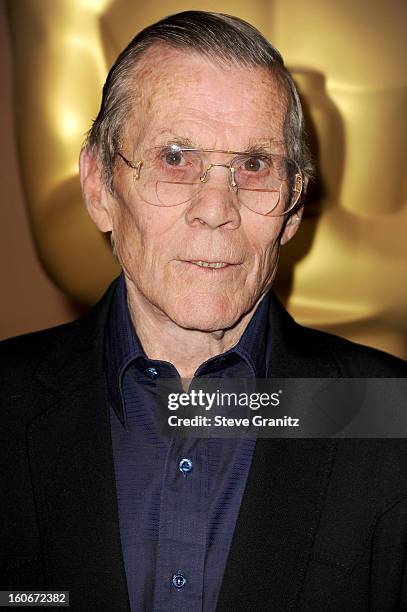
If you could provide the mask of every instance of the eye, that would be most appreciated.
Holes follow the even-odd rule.
[[[255,173],[265,169],[266,165],[264,160],[262,158],[256,157],[250,157],[245,160],[243,166],[244,170],[249,172],[253,172]]]
[[[171,166],[179,166],[182,164],[183,160],[183,156],[181,151],[173,150],[169,150],[164,153],[163,158],[166,164],[170,165]]]

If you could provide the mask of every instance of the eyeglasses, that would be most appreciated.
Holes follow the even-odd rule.
[[[173,143],[169,146],[151,149],[145,154],[145,159],[136,162],[130,161],[118,152],[118,156],[134,171],[134,180],[137,192],[144,201],[154,206],[169,207],[180,205],[194,199],[208,181],[214,168],[225,168],[229,171],[228,180],[230,189],[236,193],[239,202],[252,211],[264,216],[283,216],[292,210],[299,201],[303,188],[303,176],[295,161],[277,155],[253,152],[245,153],[230,151],[206,150],[181,147]],[[209,158],[211,153],[235,155],[229,163],[211,163]]]

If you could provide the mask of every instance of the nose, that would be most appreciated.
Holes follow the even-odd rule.
[[[226,229],[236,229],[240,226],[241,222],[237,193],[232,188],[233,183],[227,182],[221,172],[216,172],[216,179],[212,168],[216,167],[216,171],[222,167],[226,168],[230,174],[230,167],[222,164],[211,164],[205,171],[201,177],[202,187],[190,204],[186,212],[186,220],[189,226],[205,226],[211,229],[214,229],[222,227]],[[210,171],[212,176],[209,184],[207,183]]]

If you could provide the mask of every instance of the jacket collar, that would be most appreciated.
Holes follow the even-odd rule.
[[[38,365],[35,371],[35,375],[42,385],[58,397],[63,395],[87,383],[88,378],[101,373],[104,368],[104,342],[105,328],[111,304],[116,290],[117,278],[111,284],[99,302],[83,315],[74,321],[57,328],[58,333],[54,342],[49,345],[46,352],[40,357]]]

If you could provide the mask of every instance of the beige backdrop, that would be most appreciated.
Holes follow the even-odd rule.
[[[46,276],[38,260],[33,247],[19,174],[13,129],[12,78],[12,65],[4,2],[0,0],[0,140],[2,148],[0,171],[1,199],[0,210],[1,235],[0,248],[0,267],[1,289],[0,314],[0,339],[58,324],[75,318],[80,309],[66,299]]]

